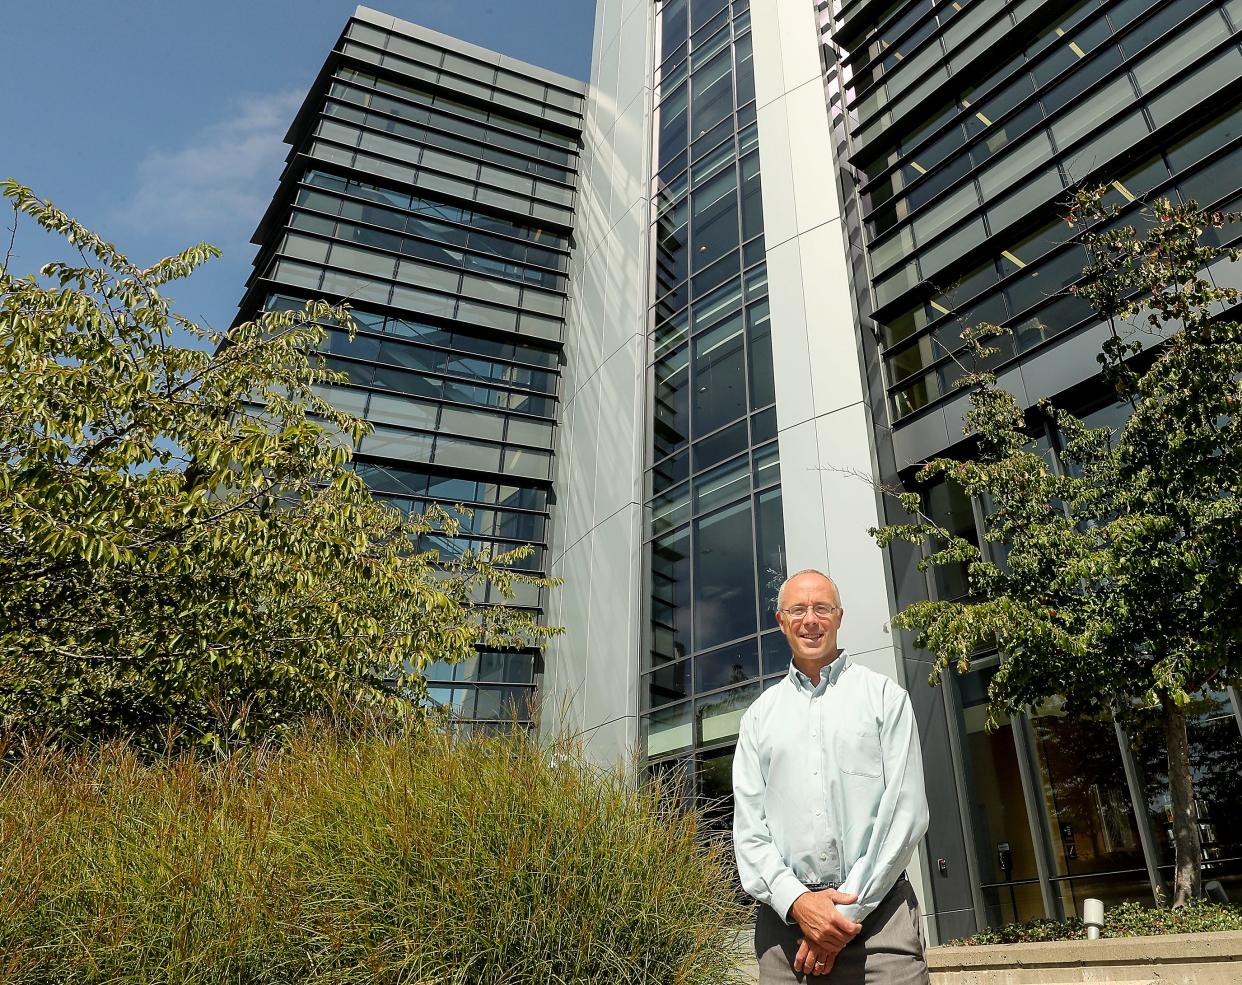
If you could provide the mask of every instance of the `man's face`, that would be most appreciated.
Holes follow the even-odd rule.
[[[832,582],[819,574],[804,574],[792,579],[786,587],[781,604],[783,611],[778,611],[777,618],[795,658],[809,662],[822,662],[835,655],[837,648],[837,635],[843,614],[837,592]],[[813,608],[817,605],[826,605],[835,608],[834,614],[825,617],[817,616]],[[805,614],[800,618],[792,616],[787,610],[805,608]]]

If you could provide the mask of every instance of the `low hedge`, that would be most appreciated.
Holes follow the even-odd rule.
[[[1116,938],[1242,930],[1242,905],[1215,903],[1200,899],[1191,901],[1176,909],[1156,907],[1135,902],[1125,902],[1107,909],[1101,937]],[[947,942],[949,946],[1002,944],[1085,939],[1086,931],[1081,919],[1074,917],[1064,920],[1038,919],[990,928],[971,936]]]
[[[72,755],[32,754],[0,776],[0,982],[16,985],[237,985],[406,983],[410,985],[640,983],[715,985],[733,980],[735,935],[747,912],[734,895],[728,848],[705,834],[701,819],[652,786],[636,790],[620,771],[600,773],[581,761],[572,748],[546,749],[525,736],[456,740],[426,728],[399,735],[352,735],[326,730],[303,733],[285,749],[250,751],[216,763],[182,757],[146,763],[121,745]]]

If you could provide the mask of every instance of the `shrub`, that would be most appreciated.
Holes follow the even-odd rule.
[[[327,341],[325,325],[353,326],[345,309],[311,302],[302,311],[269,311],[222,331],[192,323],[160,292],[220,253],[204,244],[145,268],[11,179],[0,186],[15,210],[13,236],[25,215],[82,253],[83,267],[49,262],[38,276],[17,277],[0,253],[0,518],[0,730],[24,741],[88,744],[119,737],[159,753],[171,745],[215,749],[270,738],[341,703],[363,703],[413,714],[427,665],[468,659],[479,643],[490,648],[528,645],[554,633],[524,610],[474,604],[490,582],[490,598],[512,598],[516,587],[554,584],[513,567],[531,548],[440,555],[411,547],[458,534],[459,520],[439,509],[408,517],[372,496],[351,463],[351,450],[371,425],[329,404],[324,386],[345,381],[315,354]]]
[[[21,985],[95,983],[420,983],[666,983],[714,985],[731,980],[735,929],[746,917],[734,894],[727,848],[707,838],[698,815],[682,810],[657,786],[634,789],[620,770],[600,774],[563,743],[550,753],[527,736],[459,739],[417,727],[401,735],[299,732],[285,748],[257,748],[213,761],[187,755],[151,762],[116,744],[95,752],[34,754],[0,776],[0,981]]]
[[[1192,899],[1181,907],[1170,909],[1131,901],[1119,904],[1106,910],[1102,937],[1113,938],[1242,930],[1242,905],[1213,903],[1203,899]],[[987,929],[969,937],[946,942],[950,945],[982,945],[1084,939],[1086,935],[1082,921],[1075,916],[1065,920],[1038,919]]]

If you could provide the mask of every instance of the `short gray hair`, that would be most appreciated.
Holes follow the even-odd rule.
[[[819,569],[811,568],[806,568],[789,575],[781,584],[778,590],[777,601],[777,608],[782,610],[784,592],[791,581],[803,575],[810,574],[816,574],[827,580],[833,587],[837,595],[837,605],[843,607],[843,599],[838,585],[832,577]]]

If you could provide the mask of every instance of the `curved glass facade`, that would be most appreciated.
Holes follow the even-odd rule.
[[[300,308],[308,297],[349,301],[358,330],[353,337],[330,325],[323,351],[325,365],[345,375],[347,383],[323,388],[323,396],[373,425],[353,449],[355,467],[376,494],[405,513],[464,504],[458,536],[424,535],[418,547],[449,557],[468,551],[502,552],[528,542],[535,550],[518,566],[537,575],[547,573],[552,482],[583,98],[581,86],[542,70],[518,71],[516,63],[361,8],[347,25],[288,135],[292,148],[281,186],[255,237],[262,241],[241,313],[267,308]],[[460,665],[429,667],[429,696],[466,728],[504,728],[529,718],[543,655],[533,649],[510,652],[484,651]],[[523,586],[507,601],[487,585],[477,602],[503,602],[542,613],[541,591]]]

